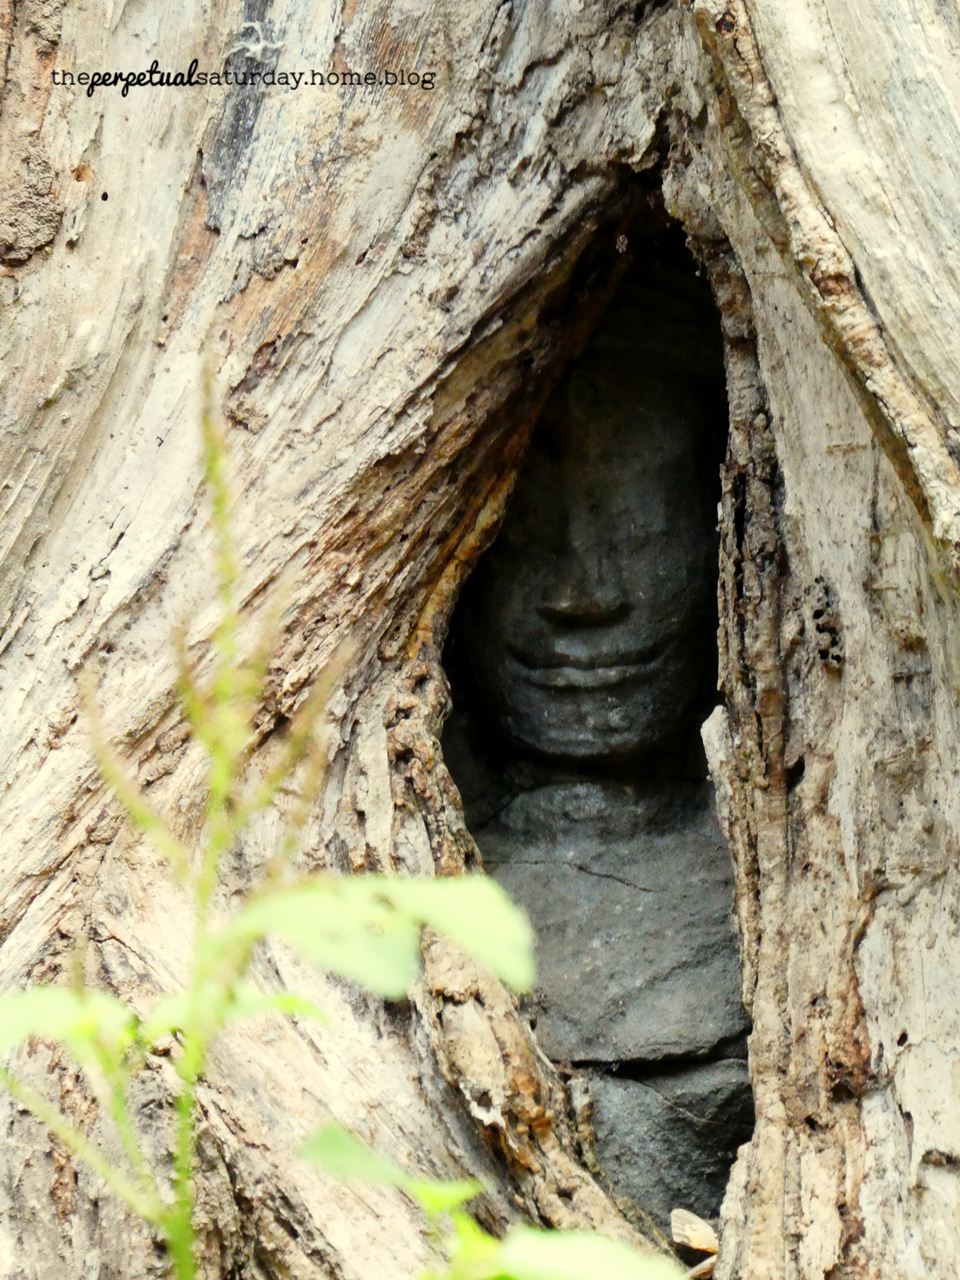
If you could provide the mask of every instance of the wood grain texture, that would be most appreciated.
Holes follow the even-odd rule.
[[[721,512],[721,707],[705,731],[734,864],[759,1127],[740,1157],[725,1207],[719,1274],[751,1280],[953,1277],[959,1258],[955,1077],[960,1038],[956,1007],[958,479],[955,460],[957,291],[954,255],[957,21],[933,3],[697,0],[692,5],[376,3],[92,3],[85,7],[21,0],[0,12],[5,74],[0,107],[0,368],[0,581],[2,982],[56,979],[82,944],[89,977],[144,1004],[184,973],[190,920],[154,856],[130,835],[98,782],[77,708],[77,674],[93,669],[108,727],[143,783],[189,837],[199,821],[203,764],[185,737],[172,694],[171,630],[182,621],[198,657],[214,622],[196,431],[200,367],[210,361],[229,433],[240,520],[247,643],[251,643],[283,573],[293,581],[254,764],[265,769],[287,716],[345,634],[356,654],[334,700],[329,784],[311,825],[306,865],[455,873],[478,862],[436,740],[446,705],[439,650],[457,588],[498,523],[532,420],[564,353],[603,296],[622,211],[663,200],[706,265],[725,326],[731,431]],[[484,1178],[483,1221],[496,1228],[518,1215],[639,1237],[586,1169],[564,1089],[504,991],[434,942],[412,1003],[386,1008],[267,951],[256,972],[263,986],[297,985],[331,1012],[329,1029],[277,1020],[225,1036],[203,1094],[202,1224],[207,1275],[404,1280],[431,1257],[422,1217],[399,1192],[337,1185],[291,1157],[300,1135],[331,1113],[412,1170]],[[0,1275],[40,1277],[163,1275],[157,1251],[35,1124],[6,1101],[0,1175]],[[245,40],[251,66],[435,69],[435,91],[98,90],[52,88],[48,71],[214,64]],[[75,1071],[41,1046],[20,1067],[96,1133],[97,1112]],[[159,1162],[164,1158],[170,1067],[159,1058],[140,1082],[139,1111]],[[224,898],[251,883],[276,840],[277,815],[265,816],[232,861]]]
[[[738,908],[745,945],[744,990],[756,1023],[750,1052],[760,1122],[728,1193],[719,1276],[783,1277],[948,1276],[958,1255],[954,1126],[943,1100],[956,1060],[954,984],[956,869],[957,598],[954,590],[956,489],[950,399],[936,388],[937,342],[926,342],[930,325],[955,335],[955,319],[933,316],[920,276],[934,277],[950,214],[934,193],[947,176],[904,161],[898,144],[883,142],[900,120],[907,140],[934,128],[928,101],[952,44],[941,44],[924,89],[908,108],[888,84],[893,44],[903,55],[894,78],[908,73],[940,22],[892,5],[857,14],[857,7],[698,5],[696,23],[724,81],[713,119],[726,133],[725,165],[735,172],[747,203],[715,210],[723,232],[713,270],[731,311],[732,412],[723,520],[721,662],[726,704],[706,732],[738,872]],[[865,168],[893,195],[885,213]],[[938,297],[946,308],[953,287],[946,267]],[[910,213],[929,204],[930,234]],[[911,343],[924,348],[924,359],[906,356]],[[953,108],[942,137],[957,125]]]

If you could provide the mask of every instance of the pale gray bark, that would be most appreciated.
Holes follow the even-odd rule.
[[[721,663],[725,703],[706,733],[736,871],[759,1124],[726,1198],[721,1274],[745,1279],[954,1276],[958,1260],[956,914],[956,588],[960,489],[954,455],[958,295],[953,249],[958,191],[947,162],[958,125],[956,25],[934,4],[752,0],[671,5],[330,5],[289,0],[269,10],[266,34],[288,67],[407,65],[438,72],[433,93],[115,91],[50,90],[48,70],[217,64],[250,13],[221,2],[168,10],[101,3],[80,7],[20,2],[3,19],[3,307],[2,556],[3,769],[2,982],[56,978],[83,939],[89,976],[142,1003],[183,974],[189,930],[184,908],[153,855],[129,835],[97,781],[77,707],[76,674],[93,666],[109,727],[142,780],[190,836],[203,780],[172,701],[171,627],[185,618],[199,647],[214,619],[196,451],[200,352],[213,362],[239,484],[250,636],[284,568],[295,582],[259,753],[344,632],[358,654],[334,706],[340,730],[308,860],[345,866],[454,871],[475,857],[436,743],[444,696],[438,651],[457,584],[494,526],[564,335],[549,308],[591,241],[618,233],[608,214],[632,171],[663,196],[706,264],[724,316],[732,413],[723,514]],[[210,1275],[408,1277],[430,1257],[421,1217],[398,1192],[340,1186],[293,1159],[299,1136],[330,1112],[412,1169],[483,1177],[490,1225],[517,1215],[635,1234],[587,1173],[558,1080],[501,989],[437,945],[412,1008],[386,1012],[270,953],[258,977],[313,993],[333,1023],[242,1028],[225,1038],[205,1093],[203,1208]],[[0,1224],[4,1276],[159,1275],[148,1241],[27,1119],[6,1105]],[[74,1075],[42,1050],[23,1067],[87,1124],[98,1122]],[[231,889],[249,882],[276,835],[266,819],[233,867]],[[144,1120],[162,1147],[163,1065],[143,1085]]]

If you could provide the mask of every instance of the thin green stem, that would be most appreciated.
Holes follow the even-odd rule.
[[[128,773],[118,754],[110,746],[99,717],[90,681],[84,683],[82,691],[85,712],[91,736],[94,753],[102,776],[112,789],[133,822],[170,862],[177,876],[182,880],[187,874],[188,852],[172,831],[166,820],[154,810],[138,785]]]
[[[228,476],[227,455],[222,428],[215,415],[212,378],[208,369],[204,374],[201,425],[205,479],[209,499],[216,554],[216,575],[221,617],[213,635],[214,672],[207,710],[204,716],[208,724],[207,742],[209,757],[207,820],[207,840],[196,884],[199,913],[198,931],[202,931],[218,879],[221,860],[237,836],[236,826],[231,813],[233,793],[241,763],[248,747],[255,689],[239,658],[239,612],[237,592],[241,568],[231,521],[232,498]]]
[[[122,1065],[106,1050],[101,1047],[98,1054],[99,1065],[108,1086],[108,1108],[125,1153],[144,1193],[160,1203],[160,1193],[150,1165],[140,1144],[129,1103],[127,1091],[129,1077]]]
[[[173,1174],[174,1203],[161,1227],[178,1280],[194,1280],[196,1273],[194,1214],[195,1193],[196,1124],[198,1107],[197,1086],[203,1075],[210,1044],[222,1026],[233,988],[249,967],[251,953],[249,947],[226,959],[221,950],[210,948],[210,935],[207,923],[207,902],[202,901],[198,884],[194,957],[181,1033],[180,1051],[175,1063],[181,1086],[175,1102]]]
[[[172,1185],[174,1202],[162,1225],[163,1234],[178,1280],[194,1280],[196,1272],[194,1214],[195,1204],[194,1172],[196,1137],[197,1085],[203,1070],[209,1038],[201,1028],[203,1014],[202,997],[211,995],[206,982],[206,960],[204,944],[209,897],[204,897],[199,878],[195,885],[196,907],[194,954],[181,1033],[180,1051],[175,1064],[180,1083],[175,1102]],[[205,849],[204,866],[207,861]]]
[[[176,1101],[173,1178],[174,1204],[164,1224],[164,1234],[178,1280],[192,1280],[196,1273],[194,1216],[195,1198],[194,1174],[196,1111],[197,1103],[196,1080],[186,1078],[181,1068],[182,1087]]]
[[[78,1129],[48,1100],[16,1078],[4,1068],[0,1068],[0,1080],[19,1103],[35,1116],[79,1159],[98,1175],[109,1188],[144,1220],[156,1226],[160,1225],[164,1215],[164,1207],[158,1197],[149,1194],[134,1184],[123,1171],[111,1164],[109,1158]]]
[[[325,756],[316,740],[332,684],[345,667],[351,649],[342,648],[318,679],[297,716],[274,768],[244,796],[241,786],[254,741],[254,712],[268,665],[269,642],[266,634],[250,662],[240,660],[240,603],[241,563],[231,523],[231,491],[223,430],[214,413],[212,380],[208,371],[204,377],[202,425],[203,465],[215,547],[215,573],[220,614],[212,639],[212,679],[204,689],[190,661],[185,636],[176,641],[181,697],[191,732],[207,753],[208,787],[203,843],[195,862],[161,814],[156,812],[107,741],[89,695],[87,709],[101,771],[135,825],[164,853],[195,900],[194,945],[189,983],[182,994],[179,1051],[173,1060],[179,1079],[173,1127],[173,1163],[170,1187],[161,1190],[142,1148],[128,1097],[133,1067],[110,1043],[97,1044],[101,1105],[110,1113],[135,1180],[117,1167],[45,1099],[3,1072],[0,1080],[122,1199],[156,1230],[166,1246],[176,1280],[195,1280],[198,1270],[194,1229],[198,1091],[212,1042],[226,1020],[237,986],[251,966],[252,945],[217,938],[209,923],[224,858],[255,813],[273,803],[280,788],[305,764],[304,786],[280,852],[271,862],[266,881],[276,878],[294,852],[324,778]],[[270,631],[279,627],[279,603]]]

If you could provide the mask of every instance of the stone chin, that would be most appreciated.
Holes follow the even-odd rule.
[[[635,734],[626,733],[601,735],[582,731],[547,731],[528,737],[520,730],[514,731],[508,724],[507,733],[514,746],[542,758],[581,764],[625,763],[641,757],[655,749],[660,738],[638,739]]]
[[[522,694],[499,706],[500,729],[514,746],[539,757],[599,764],[623,762],[640,758],[656,750],[675,729],[677,710],[682,712],[689,696],[678,698],[672,689],[634,691],[631,697],[620,690],[615,700],[599,699],[594,695],[523,689]]]

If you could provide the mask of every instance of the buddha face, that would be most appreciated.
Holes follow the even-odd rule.
[[[711,408],[700,389],[674,368],[603,343],[600,335],[546,407],[498,538],[467,586],[459,632],[483,714],[515,748],[544,757],[602,764],[649,756],[688,725],[702,698],[715,629],[715,541],[703,457]]]

